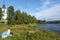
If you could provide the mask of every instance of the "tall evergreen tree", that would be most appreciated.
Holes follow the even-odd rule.
[[[2,13],[2,8],[0,8],[0,19],[1,21]]]
[[[26,12],[22,12],[22,17],[23,23],[27,24],[27,13]]]
[[[32,23],[32,19],[31,15],[28,15],[27,20],[28,23]]]
[[[8,16],[7,21],[8,19],[8,24],[14,24],[14,7],[13,6],[9,6],[7,12]]]
[[[20,10],[16,10],[14,13],[14,7],[13,6],[9,6],[7,12],[8,16],[7,21],[8,19],[8,24],[15,24],[13,23],[20,24],[25,24],[29,23],[27,24],[32,23],[36,23],[36,18],[33,16],[29,15],[25,12],[20,13],[22,12]]]
[[[22,17],[21,11],[20,10],[16,10],[15,15],[15,20],[17,24],[19,24],[23,22]]]
[[[34,17],[36,16],[32,16],[32,21],[31,19],[32,23],[36,23],[37,21],[38,20]]]

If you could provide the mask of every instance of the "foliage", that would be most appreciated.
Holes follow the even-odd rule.
[[[46,21],[44,20],[37,20],[37,23],[40,24],[46,24]]]
[[[15,23],[20,24],[22,21],[21,13],[20,10],[16,10],[15,15]]]
[[[2,13],[2,8],[0,8],[0,19],[1,21]]]
[[[14,8],[15,7],[12,6],[8,7],[7,14],[8,14],[7,21],[8,19],[8,24],[14,24]]]
[[[60,20],[56,20],[54,21],[47,21],[47,23],[56,23],[54,24],[60,23]]]
[[[28,15],[27,13],[23,11],[22,13],[19,9],[15,11],[14,12],[14,7],[13,6],[9,6],[7,12],[8,16],[7,21],[8,19],[8,24],[32,24],[36,23],[41,24],[45,24],[46,22],[45,20],[41,21],[43,20],[37,20],[35,17],[35,16]]]
[[[13,6],[9,6],[7,12],[8,16],[7,21],[8,19],[8,24],[27,24],[32,23],[36,23],[37,19],[33,16],[27,14],[27,13],[23,11],[22,13],[19,9],[14,12],[14,7]]]

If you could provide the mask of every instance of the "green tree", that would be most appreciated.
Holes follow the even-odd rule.
[[[37,20],[37,23],[40,24],[45,24],[48,23],[44,20]]]
[[[9,6],[7,12],[8,16],[7,21],[8,19],[8,24],[14,24],[14,7],[13,6]]]
[[[37,21],[38,20],[34,17],[36,16],[32,16],[32,21],[31,19],[32,23],[36,23]]]
[[[27,19],[27,23],[32,23],[32,19],[31,15],[28,15]]]
[[[19,24],[23,23],[21,11],[20,10],[16,10],[15,15],[15,20],[17,24]]]
[[[27,14],[27,13],[23,11],[22,13],[19,9],[14,12],[14,7],[13,6],[9,6],[8,9],[7,13],[8,15],[8,19],[7,17],[8,23],[9,24],[15,24],[13,23],[20,24],[25,24],[32,23],[36,23],[36,18],[34,16],[28,15]]]
[[[22,12],[22,19],[24,24],[27,24],[27,13],[26,12]]]
[[[0,8],[0,19],[1,21],[2,13],[2,8]]]
[[[15,20],[17,24],[27,24],[27,13],[26,12],[22,12],[22,14],[20,10],[16,10],[15,15]]]

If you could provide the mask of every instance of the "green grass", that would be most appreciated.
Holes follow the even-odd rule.
[[[10,26],[6,24],[2,24],[0,23],[0,29],[1,31],[0,31],[0,35],[3,31],[6,31],[8,29],[9,26],[11,30],[13,32],[13,35],[11,37],[7,37],[7,38],[3,39],[0,37],[0,40],[60,40],[60,36],[53,32],[46,31],[41,29],[37,29],[38,28],[32,27],[31,25],[33,24],[26,25],[26,24],[21,24],[21,25],[12,25],[12,26]],[[36,25],[35,23],[34,25]],[[29,27],[30,26],[30,27]]]

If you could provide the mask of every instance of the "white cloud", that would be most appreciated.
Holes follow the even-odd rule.
[[[46,9],[51,3],[49,0],[40,0],[42,6],[40,8],[36,8],[36,10],[40,10],[38,9],[42,10]]]
[[[41,3],[39,4],[43,5],[38,8],[35,9],[37,10],[44,10],[49,8],[57,4],[56,3],[55,1],[47,0],[40,0]]]
[[[47,20],[47,21],[50,21],[50,20],[60,20],[60,4],[56,4],[56,1],[50,1],[50,0],[42,0],[42,1],[45,1],[43,2],[43,5],[38,8],[35,9],[38,10],[37,12],[34,13],[30,13],[31,15],[35,16],[37,19],[40,19],[40,20]],[[51,6],[50,8],[49,6]],[[48,8],[49,7],[49,8]]]
[[[42,8],[44,8],[51,4],[51,2],[47,0],[46,0],[43,5]]]
[[[47,20],[60,20],[60,4],[58,4],[48,9],[37,12],[33,14],[31,15],[34,15],[37,19],[41,19],[44,20],[42,19]]]

